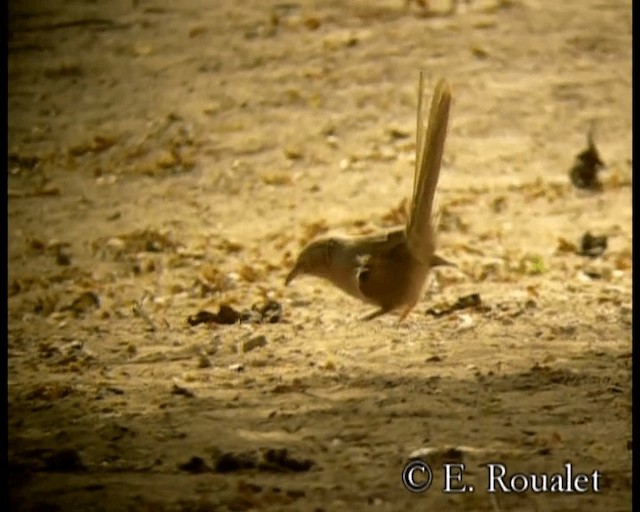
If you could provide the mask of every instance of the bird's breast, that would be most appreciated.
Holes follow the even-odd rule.
[[[393,309],[410,304],[414,304],[418,299],[422,290],[430,265],[419,262],[412,258],[405,243],[401,244],[386,252],[372,255],[359,275],[358,284],[360,291],[366,300],[383,308]]]
[[[352,261],[343,261],[335,259],[327,272],[319,276],[329,281],[335,286],[344,292],[352,296],[361,300],[367,301],[367,299],[362,293],[359,286],[358,277],[358,266]]]

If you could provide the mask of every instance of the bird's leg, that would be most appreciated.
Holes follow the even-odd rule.
[[[362,321],[369,321],[379,317],[390,312],[392,310],[389,308],[380,308],[365,316],[360,319]],[[406,317],[407,317],[414,307],[415,303],[403,308],[398,321],[398,324],[404,321]]]
[[[381,308],[365,316],[360,319],[362,321],[368,321],[372,320],[389,312],[390,312],[390,308]]]
[[[398,323],[399,324],[404,321],[404,320],[409,314],[415,306],[417,302],[418,301],[414,301],[413,303],[408,304],[403,308],[399,318]]]

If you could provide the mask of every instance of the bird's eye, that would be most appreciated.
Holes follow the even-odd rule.
[[[333,239],[329,239],[327,242],[326,246],[327,254],[330,255],[334,252],[335,247],[337,246],[337,242]]]

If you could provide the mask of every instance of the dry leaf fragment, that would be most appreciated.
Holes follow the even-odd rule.
[[[318,17],[309,17],[305,19],[304,24],[308,29],[313,31],[317,30],[320,27],[321,23]]]
[[[394,226],[406,224],[408,217],[408,201],[405,196],[398,204],[398,205],[390,210],[382,216],[382,220],[385,225],[390,225]]]
[[[408,130],[401,128],[393,126],[388,128],[387,131],[392,140],[397,140],[406,139],[412,136],[412,132]]]
[[[489,52],[485,49],[479,46],[474,46],[471,48],[471,52],[473,56],[479,59],[485,59],[489,57]]]
[[[260,176],[262,182],[267,185],[280,186],[291,185],[293,184],[293,180],[290,174],[286,173],[265,173]]]
[[[558,244],[557,251],[561,253],[577,253],[578,251],[576,244],[562,237],[558,237]]]
[[[329,227],[326,220],[320,220],[306,225],[304,228],[304,233],[301,242],[301,246],[306,245],[310,241],[320,235],[329,231]]]
[[[256,268],[251,266],[244,264],[240,270],[239,274],[241,278],[250,283],[258,281],[261,277],[260,272],[255,269]]]
[[[177,382],[174,382],[172,388],[171,393],[175,395],[179,395],[184,396],[188,398],[193,398],[195,397],[195,393],[191,390],[183,386],[178,384]]]
[[[217,246],[217,248],[229,254],[233,253],[237,253],[245,249],[242,243],[226,239],[223,239]]]
[[[284,149],[284,154],[288,160],[298,160],[302,158],[303,157],[303,153],[301,149],[297,147],[288,147]]]
[[[174,167],[179,164],[180,160],[178,156],[175,151],[163,150],[156,159],[156,164],[159,168],[166,169]]]
[[[118,139],[116,137],[105,135],[96,135],[90,143],[89,146],[91,151],[95,153],[101,152],[106,150],[110,148],[116,144]]]
[[[520,274],[535,275],[545,273],[547,270],[544,259],[541,255],[535,254],[527,254],[520,259],[517,270]]]
[[[429,308],[426,313],[429,315],[436,317],[441,317],[459,310],[471,308],[478,309],[485,311],[489,310],[488,306],[483,306],[481,298],[479,293],[473,293],[468,295],[460,297],[457,300],[453,305],[443,307],[439,309],[435,308]]]
[[[187,319],[188,325],[195,326],[204,323],[214,323],[224,325],[230,325],[238,323],[276,323],[280,321],[282,317],[282,306],[273,300],[269,300],[262,304],[254,304],[250,310],[239,311],[227,304],[221,304],[217,313],[212,313],[208,311],[200,311],[194,315],[190,315]]]
[[[630,250],[628,251],[624,251],[617,255],[614,260],[614,265],[617,270],[625,271],[631,269],[633,264],[632,259],[632,254]]]
[[[194,38],[202,35],[206,33],[207,31],[207,27],[205,26],[199,26],[192,28],[189,32],[189,36],[190,38]]]

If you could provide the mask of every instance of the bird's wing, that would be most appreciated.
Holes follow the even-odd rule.
[[[405,237],[405,228],[395,228],[387,231],[359,237],[353,237],[349,243],[349,250],[355,255],[371,254],[375,253],[386,252],[399,244],[404,243]]]
[[[414,191],[412,199],[411,209],[406,229],[408,247],[413,257],[419,261],[429,262],[435,249],[435,229],[432,214],[435,193],[439,176],[447,130],[451,101],[451,89],[446,80],[442,79],[437,83],[432,99],[426,133],[418,133],[418,138],[420,142],[417,146],[416,165],[414,181]],[[417,129],[422,131],[422,123],[421,100],[419,101]],[[420,77],[420,87],[422,87],[422,71]],[[420,99],[423,91],[420,90]]]

